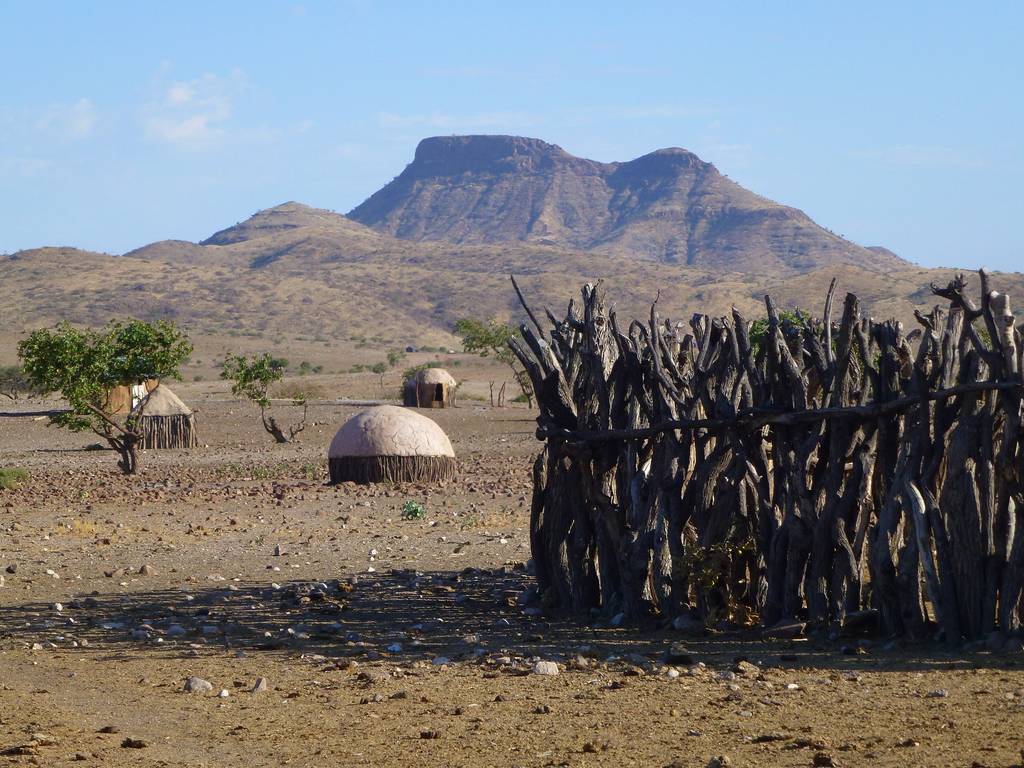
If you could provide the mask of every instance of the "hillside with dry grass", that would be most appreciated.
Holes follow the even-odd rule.
[[[877,317],[895,316],[912,323],[913,308],[930,306],[929,281],[946,282],[951,272],[911,267],[885,273],[842,264],[791,276],[629,260],[620,257],[523,244],[467,245],[404,241],[378,233],[339,215],[290,203],[223,231],[201,244],[165,240],[120,256],[63,248],[42,248],[0,257],[0,327],[4,327],[3,358],[11,357],[13,340],[30,328],[63,320],[96,325],[118,315],[173,319],[199,334],[342,340],[377,334],[403,344],[453,344],[453,323],[466,316],[518,319],[522,317],[507,276],[514,272],[532,304],[562,308],[584,281],[607,280],[622,316],[646,316],[650,303],[658,296],[662,315],[684,320],[697,310],[723,315],[734,305],[752,317],[762,314],[763,294],[771,292],[783,306],[819,306],[832,276],[838,279],[840,291],[854,291]],[[998,276],[994,283],[1014,295],[1024,295],[1024,277],[1016,275]]]

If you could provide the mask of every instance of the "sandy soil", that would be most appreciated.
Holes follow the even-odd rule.
[[[721,755],[733,766],[1008,766],[1021,764],[1024,744],[1024,653],[890,647],[879,639],[765,641],[741,631],[645,631],[545,618],[534,604],[520,605],[527,588],[529,465],[537,446],[530,413],[522,408],[492,410],[470,400],[457,409],[428,412],[447,430],[460,457],[461,477],[445,488],[324,486],[326,444],[354,406],[316,403],[301,443],[276,447],[260,430],[254,412],[211,381],[177,388],[200,412],[203,447],[190,452],[147,452],[139,477],[121,478],[110,451],[86,450],[96,439],[55,430],[27,406],[16,416],[0,415],[0,466],[24,467],[31,478],[0,496],[0,765],[193,766],[705,766]],[[407,499],[427,505],[425,520],[404,520],[400,512]],[[559,675],[533,674],[537,660],[557,662]],[[185,692],[190,675],[210,682],[208,692]]]

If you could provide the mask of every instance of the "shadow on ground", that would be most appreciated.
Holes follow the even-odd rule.
[[[853,670],[912,670],[968,668],[1011,668],[1024,665],[1021,653],[964,652],[930,644],[892,648],[876,638],[848,638],[834,643],[810,640],[765,640],[754,632],[646,631],[528,615],[516,602],[533,581],[523,572],[505,568],[494,571],[473,569],[456,572],[395,571],[389,574],[373,574],[349,581],[301,582],[263,585],[224,583],[213,587],[84,595],[60,607],[39,602],[0,607],[0,645],[81,651],[118,656],[128,653],[175,657],[223,649],[319,656],[326,660],[387,660],[399,663],[447,658],[454,662],[503,656],[565,660],[579,654],[641,666],[659,664],[672,646],[678,666],[701,662],[712,668],[726,668],[743,658],[766,666]]]

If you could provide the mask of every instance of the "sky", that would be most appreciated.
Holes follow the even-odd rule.
[[[45,245],[69,245],[118,254],[159,239],[197,240],[288,199],[345,213],[401,172],[424,136],[468,133],[516,134],[541,138],[577,155],[607,162],[627,160],[670,145],[691,149],[735,181],[762,195],[802,209],[823,226],[864,245],[883,245],[919,265],[1024,269],[1024,53],[1021,49],[1024,3],[654,2],[343,2],[89,3],[0,0],[0,253]]]

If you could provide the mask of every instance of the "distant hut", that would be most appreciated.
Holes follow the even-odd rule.
[[[403,392],[403,402],[405,406],[428,408],[445,408],[454,405],[457,382],[446,370],[439,368],[426,368],[418,370],[415,375],[406,381]]]
[[[146,449],[192,448],[197,446],[198,442],[194,412],[164,383],[150,392],[137,427],[142,436],[141,446]]]
[[[332,483],[349,481],[363,484],[381,482],[438,482],[453,479],[456,469],[455,455],[449,439],[443,430],[432,420],[413,411],[393,406],[384,405],[362,411],[351,418],[339,429],[330,446],[328,454],[330,479]]]

